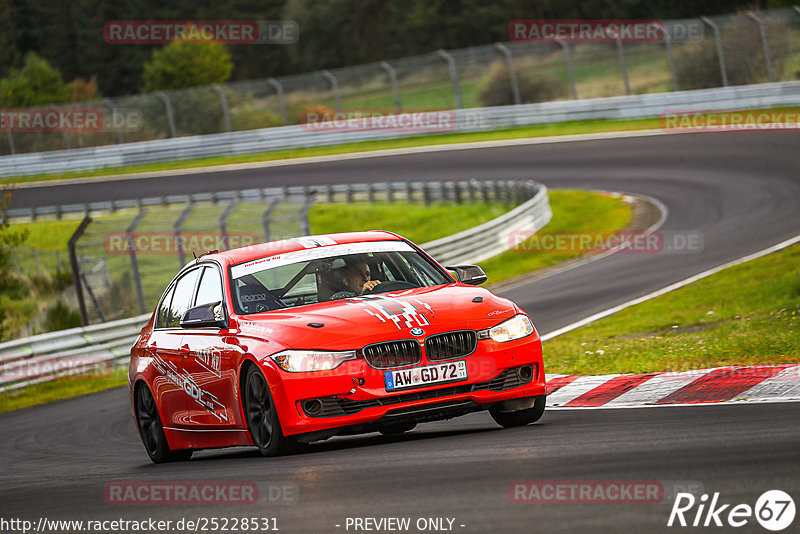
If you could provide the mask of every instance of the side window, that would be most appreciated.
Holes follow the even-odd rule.
[[[174,285],[168,292],[165,296],[161,303],[159,307],[157,317],[156,328],[162,328],[166,327],[168,323],[169,313],[169,309],[173,294],[174,294]]]
[[[212,267],[206,267],[203,271],[194,305],[199,305],[206,304],[223,300],[220,275],[216,268]]]
[[[174,293],[170,307],[167,327],[180,327],[180,320],[183,313],[189,308],[198,274],[200,270],[195,269],[179,279],[175,287]]]

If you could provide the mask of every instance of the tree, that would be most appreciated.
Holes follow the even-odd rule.
[[[21,69],[10,69],[6,78],[0,80],[0,108],[15,108],[60,103],[69,101],[74,91],[74,84],[65,84],[60,73],[47,62],[31,51],[26,55],[24,64]]]
[[[200,42],[176,41],[152,53],[152,60],[145,64],[143,76],[145,84],[145,92],[164,90],[178,89],[225,82],[230,77],[233,67],[231,56],[224,44],[213,42]]]

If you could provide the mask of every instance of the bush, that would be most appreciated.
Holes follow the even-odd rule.
[[[61,300],[57,300],[54,305],[47,309],[45,316],[43,327],[45,332],[49,332],[82,326],[80,314],[75,310],[64,304]]]
[[[508,70],[505,65],[497,65],[490,70],[479,91],[478,98],[482,105],[487,107],[496,106],[511,105],[515,103]],[[551,76],[538,76],[534,81],[527,76],[517,73],[517,79],[521,103],[530,103],[551,101],[566,95],[568,86]]]

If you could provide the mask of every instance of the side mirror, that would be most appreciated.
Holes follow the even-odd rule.
[[[215,314],[215,309],[221,306],[221,301],[209,303],[187,309],[183,314],[181,318],[180,324],[182,328],[210,327],[225,328],[228,326],[227,322],[224,317],[218,319],[222,314],[220,308],[220,313]]]
[[[462,283],[472,285],[480,285],[486,282],[488,278],[482,268],[476,265],[460,265],[458,266],[449,266],[445,268],[449,270],[455,271],[457,280]]]

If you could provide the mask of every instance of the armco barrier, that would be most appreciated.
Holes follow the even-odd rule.
[[[69,374],[87,367],[108,369],[127,365],[130,349],[143,325],[149,320],[149,313],[127,319],[33,336],[0,344],[0,391],[17,389]],[[471,229],[421,245],[425,251],[445,265],[475,263],[509,249],[511,232],[518,231],[532,232],[540,229],[549,222],[551,215],[546,186],[532,181],[516,182],[492,182],[494,192],[503,194],[508,198],[527,199],[512,210],[492,220]],[[474,199],[481,191],[486,192],[489,182],[470,181],[429,184],[422,182],[394,184],[356,184],[319,187],[323,197],[333,201],[338,193],[349,197],[357,194],[370,196],[380,191],[390,199],[392,194],[404,192],[410,196],[416,191],[422,191],[426,200],[448,199],[463,194]]]
[[[278,150],[325,146],[374,140],[392,139],[420,135],[416,132],[382,129],[351,131],[310,131],[302,126],[296,125],[210,135],[196,136],[68,150],[35,153],[0,157],[0,177],[93,170],[149,163],[174,161],[217,156],[258,153]],[[701,110],[718,111],[800,105],[800,81],[685,91],[497,107],[454,110],[454,133],[485,131],[536,124],[597,119],[626,119],[656,117],[669,110]]]

